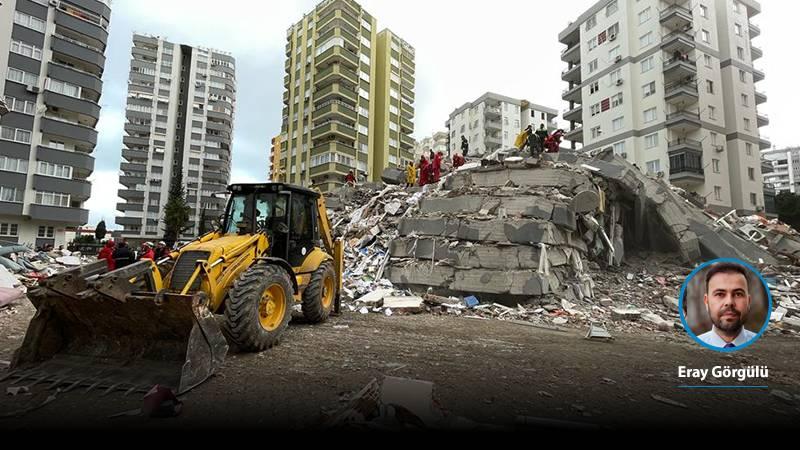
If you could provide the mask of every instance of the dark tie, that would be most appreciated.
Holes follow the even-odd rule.
[[[725,348],[734,348],[735,346],[735,345],[731,343],[727,343],[724,347]]]

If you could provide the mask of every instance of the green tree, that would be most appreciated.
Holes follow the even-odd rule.
[[[776,207],[779,216],[779,220],[791,226],[797,230],[800,230],[800,195],[793,194],[790,192],[786,191],[777,195],[775,199]]]
[[[101,220],[97,225],[96,227],[95,236],[97,242],[101,242],[102,240],[105,236],[107,232],[107,230],[106,225],[104,220]]]
[[[172,247],[182,233],[191,228],[189,225],[190,209],[186,202],[185,189],[182,180],[182,175],[181,170],[174,170],[169,190],[167,202],[164,209],[164,222],[165,226],[164,231],[164,240],[168,247]]]

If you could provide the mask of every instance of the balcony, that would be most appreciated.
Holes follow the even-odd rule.
[[[669,128],[673,128],[681,131],[685,133],[697,129],[701,127],[701,121],[699,112],[685,111],[677,111],[667,115],[666,120],[666,126]]]
[[[688,33],[683,31],[673,31],[662,38],[661,49],[671,54],[677,51],[683,54],[687,54],[696,47],[694,35]]]
[[[762,127],[769,125],[769,116],[763,113],[757,112],[756,117],[757,115],[757,125],[759,128]]]
[[[697,75],[697,71],[696,62],[691,60],[686,57],[679,57],[670,59],[664,62],[663,67],[665,82],[672,80],[686,79]]]
[[[344,65],[354,70],[358,68],[358,64],[359,60],[356,54],[340,46],[334,46],[316,57],[315,62],[315,66],[318,68],[326,67],[332,64],[337,63]]]
[[[314,81],[318,86],[324,86],[330,83],[344,79],[356,86],[359,82],[358,75],[352,70],[346,68],[339,64],[334,64],[325,69],[317,71]]]
[[[35,204],[29,205],[29,214],[32,220],[53,221],[75,225],[83,225],[87,223],[89,213],[86,209],[50,206]]]
[[[699,95],[697,82],[674,82],[665,86],[665,101],[670,104],[677,106],[688,106],[697,103],[699,99]]]
[[[146,181],[146,174],[142,173],[142,176],[119,175],[119,183],[127,187],[135,187],[138,185],[144,185]]]
[[[758,69],[753,68],[753,76],[754,82],[759,82],[763,80],[764,80],[765,76],[764,72]]]
[[[498,107],[487,107],[484,109],[484,113],[487,118],[493,117],[497,117],[498,118],[502,117],[502,112],[500,108]]]
[[[123,136],[123,144],[130,148],[137,147],[148,147],[150,144],[150,138],[148,137],[126,136]]]
[[[138,203],[128,202],[130,203],[117,203],[116,210],[122,212],[130,211],[139,212],[144,212],[144,204]]]
[[[67,179],[45,176],[37,174],[33,176],[33,188],[35,191],[50,192],[59,192],[71,195],[71,200],[78,201],[83,201],[88,200],[91,194],[91,185],[88,181],[77,179]]]
[[[349,44],[354,47],[358,47],[360,45],[360,41],[355,34],[342,27],[336,28],[331,28],[317,38],[316,42],[323,44],[332,38],[337,37],[342,37]]]
[[[348,88],[344,87],[340,83],[336,83],[319,90],[313,94],[315,104],[323,103],[331,100],[342,99],[349,100],[351,105],[352,106],[356,105],[358,96],[356,92]]]
[[[582,104],[577,106],[565,111],[563,115],[564,120],[572,122],[582,122],[582,116],[583,108]]]
[[[578,126],[573,129],[569,131],[565,134],[564,139],[574,142],[578,142],[583,143],[583,126]]]
[[[62,164],[67,164],[76,168],[92,172],[95,165],[95,159],[92,155],[83,152],[57,149],[45,146],[38,146],[36,157],[38,160]]]
[[[91,73],[82,70],[78,68],[50,61],[48,64],[48,76],[58,80],[65,81],[70,83],[92,91],[99,95],[102,91],[102,82],[99,77]]]
[[[670,182],[677,184],[691,184],[702,183],[705,181],[702,157],[702,151],[688,150],[679,150],[681,151],[669,152],[669,165],[670,163],[669,176]]]
[[[313,116],[314,120],[323,119],[328,119],[342,117],[355,121],[357,117],[357,114],[353,107],[342,102],[334,101],[315,109]]]
[[[51,118],[43,117],[40,124],[40,128],[43,133],[64,137],[86,143],[89,143],[93,148],[97,143],[97,131],[90,127],[71,122]]]
[[[562,92],[562,100],[569,102],[581,102],[581,84],[577,84],[567,89]]]
[[[356,129],[350,126],[340,122],[329,122],[326,124],[320,125],[312,129],[311,136],[314,140],[327,138],[333,136],[340,137],[355,141],[357,132]]]
[[[137,163],[135,162],[146,163],[149,159],[149,152],[145,151],[135,150],[124,148],[122,150],[122,157],[129,162]]]
[[[679,139],[668,142],[668,153],[679,152],[691,152],[702,153],[702,142],[696,140],[683,138],[679,138]]]
[[[404,132],[408,134],[412,133],[414,129],[414,128],[413,124],[411,120],[405,117],[401,116],[400,119],[400,126],[403,131]]]
[[[490,145],[494,145],[498,146],[502,145],[502,140],[499,134],[487,134],[484,139],[485,144],[488,146]]]
[[[751,39],[756,37],[760,35],[761,31],[760,27],[751,22],[749,25],[749,34]]]
[[[693,24],[693,20],[692,11],[685,7],[677,5],[670,5],[660,13],[660,23],[670,29],[682,29]]]
[[[754,61],[763,57],[763,52],[761,48],[751,45],[751,55],[752,61]]]
[[[55,19],[56,26],[63,27],[92,39],[104,46],[106,44],[108,37],[108,31],[103,28],[99,25],[77,17],[60,10],[56,10]]]
[[[400,140],[401,148],[408,149],[410,149],[414,147],[415,143],[414,139],[410,136],[406,134],[401,133],[400,138]]]
[[[315,156],[323,153],[332,152],[336,152],[341,153],[347,155],[351,157],[355,157],[356,153],[356,148],[349,144],[337,141],[329,141],[316,145],[311,148],[310,156]]]
[[[561,57],[561,61],[574,64],[579,65],[581,53],[579,44],[575,44],[562,51]]]
[[[755,96],[754,94],[756,106],[757,105],[762,104],[766,102],[767,100],[767,95],[763,92],[755,91]]]
[[[60,94],[49,90],[44,90],[44,103],[49,106],[65,110],[87,116],[97,120],[99,119],[100,111],[100,106],[96,103],[92,101]]]
[[[502,124],[500,121],[490,120],[486,120],[484,123],[484,128],[487,130],[502,130]]]
[[[87,44],[60,34],[53,34],[51,42],[51,50],[55,53],[70,56],[97,67],[101,72],[105,65],[105,57],[103,51],[99,48]]]
[[[563,81],[570,82],[577,84],[580,84],[581,80],[581,67],[579,63],[563,71],[562,72],[561,77]]]

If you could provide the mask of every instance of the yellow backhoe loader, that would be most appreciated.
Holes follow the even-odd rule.
[[[37,310],[20,348],[15,353],[7,379],[23,379],[69,390],[83,387],[106,390],[146,391],[156,383],[184,392],[205,381],[223,362],[230,342],[242,351],[262,351],[276,344],[289,323],[294,305],[299,303],[305,320],[314,323],[326,320],[332,311],[339,312],[343,253],[342,240],[334,239],[322,194],[305,188],[281,183],[231,185],[225,213],[217,229],[196,239],[160,261],[144,260],[109,273],[105,260],[69,270],[46,279],[29,295]]]

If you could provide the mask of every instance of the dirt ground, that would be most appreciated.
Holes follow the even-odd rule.
[[[217,376],[185,395],[183,411],[178,417],[163,419],[129,416],[114,418],[108,416],[141,407],[141,396],[118,393],[102,396],[99,392],[84,394],[82,388],[57,396],[53,402],[19,417],[1,418],[5,414],[42,403],[49,394],[44,383],[33,387],[31,395],[5,395],[8,382],[0,383],[0,429],[29,429],[53,427],[187,428],[196,426],[310,428],[318,427],[326,414],[337,410],[371,380],[385,375],[433,381],[435,401],[450,413],[476,422],[514,429],[518,415],[554,419],[612,428],[681,426],[686,427],[728,427],[746,413],[750,427],[796,427],[800,418],[800,339],[770,333],[748,349],[726,356],[700,347],[681,333],[623,334],[610,343],[584,341],[580,330],[553,331],[505,322],[433,315],[391,316],[347,312],[321,325],[291,325],[281,346],[259,354],[230,354]],[[757,365],[769,366],[769,378],[765,383],[769,389],[682,389],[677,386],[687,383],[676,376],[679,365],[705,369],[717,365]],[[15,315],[0,310],[0,361],[8,362],[22,338],[34,308],[28,303],[15,307]],[[793,401],[782,400],[771,393],[777,389],[796,395]],[[653,399],[653,395],[685,405],[677,406]],[[0,378],[8,365],[0,362]]]

